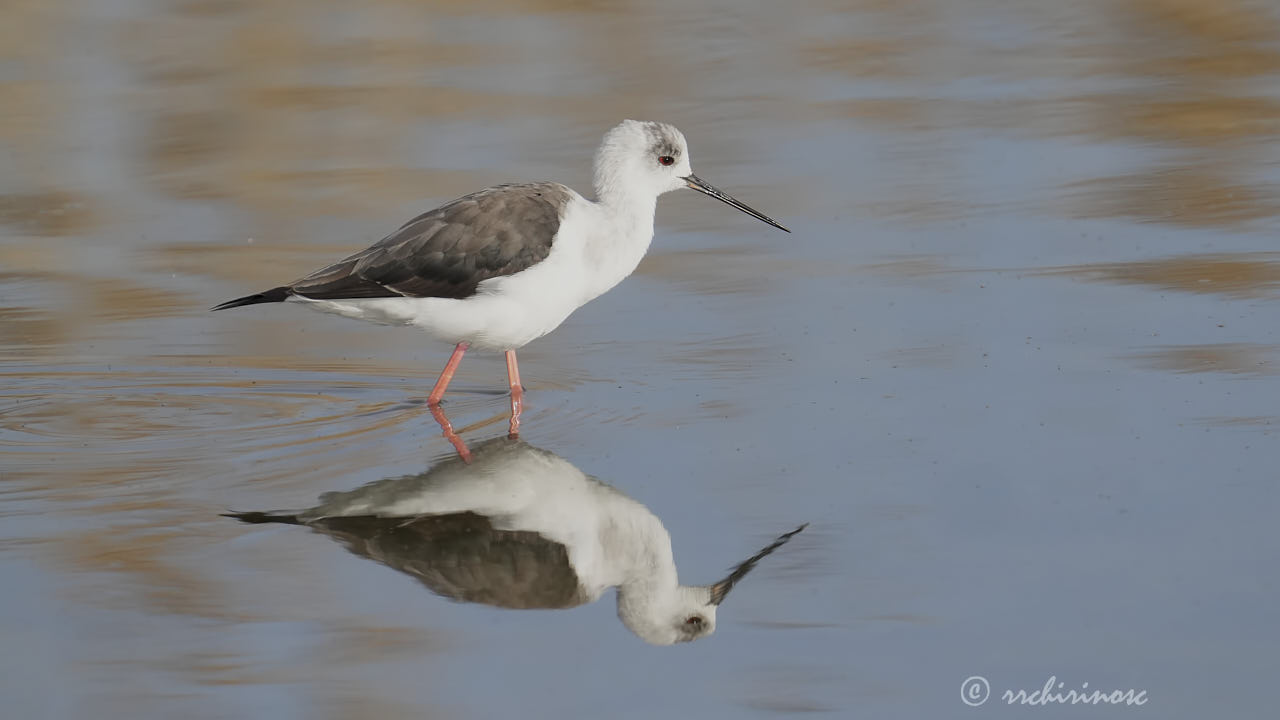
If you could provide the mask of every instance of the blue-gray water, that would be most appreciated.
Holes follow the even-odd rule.
[[[0,701],[12,718],[762,717],[814,711],[837,717],[1257,717],[1273,712],[1277,591],[1280,226],[1280,12],[1264,3],[1175,0],[1035,1],[367,3],[72,0],[9,3],[0,59]],[[577,610],[522,612],[451,603],[303,528],[244,526],[217,515],[227,510],[309,506],[320,493],[423,470],[448,447],[421,402],[450,349],[415,334],[272,305],[210,315],[209,305],[288,280],[375,240],[420,210],[494,182],[547,178],[587,190],[590,156],[602,132],[624,117],[669,120],[687,134],[696,172],[794,229],[787,236],[692,192],[662,198],[654,247],[638,273],[520,353],[527,392],[524,437],[645,503],[669,529],[682,579],[705,583],[782,531],[812,523],[734,591],[710,640],[668,648],[645,646],[618,623],[611,597]],[[476,354],[464,362],[446,410],[476,442],[505,429],[501,358]],[[1000,692],[1040,689],[1051,676],[1071,688],[1145,690],[1144,707],[1005,707]],[[962,681],[985,676],[993,697],[977,710],[961,702]]]

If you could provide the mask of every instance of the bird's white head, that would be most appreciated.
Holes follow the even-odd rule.
[[[607,133],[595,156],[594,169],[594,183],[597,199],[607,204],[651,205],[663,193],[687,187],[711,196],[788,233],[787,228],[693,175],[687,142],[683,134],[671,124],[649,121],[625,120]]]
[[[692,174],[687,143],[682,133],[672,125],[658,122],[625,120],[607,133],[595,157],[595,186],[598,196],[603,198],[621,195],[641,195],[655,198],[664,193],[687,186],[684,177]]]

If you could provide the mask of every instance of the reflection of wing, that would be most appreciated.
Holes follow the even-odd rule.
[[[417,578],[434,593],[453,600],[519,609],[575,607],[591,599],[581,590],[578,577],[570,565],[566,548],[533,532],[496,530],[484,516],[468,513],[410,518],[383,518],[371,516],[329,517],[310,522],[310,526],[343,542],[352,553],[369,558]]]

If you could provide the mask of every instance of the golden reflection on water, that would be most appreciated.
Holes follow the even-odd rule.
[[[1274,360],[1279,346],[1242,343],[1213,344],[1165,347],[1131,355],[1133,359],[1155,369],[1178,373],[1223,373],[1241,375],[1270,375],[1280,371],[1280,365]]]
[[[219,581],[194,568],[181,565],[178,558],[217,538],[215,533],[195,535],[190,524],[207,525],[207,516],[197,511],[181,516],[165,512],[163,520],[152,525],[140,524],[102,528],[64,534],[55,539],[49,551],[66,570],[79,574],[109,572],[118,576],[115,592],[108,594],[89,592],[76,599],[80,602],[102,607],[130,609],[143,605],[155,613],[184,615],[233,621],[247,621],[253,619],[228,610],[227,600],[222,595]],[[109,504],[101,510],[136,513],[140,510],[167,509],[163,501],[151,501],[113,508]],[[184,526],[183,531],[173,531],[174,526]]]
[[[1240,253],[1227,254],[1184,255],[1153,260],[1112,263],[1098,263],[1038,270],[1043,274],[1072,276],[1087,280],[1132,285],[1148,285],[1164,290],[1195,293],[1218,294],[1239,298],[1254,298],[1273,297],[1280,288],[1280,253]]]
[[[1272,193],[1250,191],[1268,161],[1253,147],[1280,133],[1280,102],[1260,95],[1246,80],[1275,69],[1278,59],[1276,42],[1280,35],[1276,17],[1240,0],[1206,3],[1189,0],[1138,0],[1107,4],[1119,30],[1115,42],[1095,49],[1100,68],[1109,74],[1143,79],[1141,90],[1108,96],[1095,104],[1099,130],[1111,136],[1136,138],[1170,146],[1179,152],[1144,173],[1098,179],[1098,191],[1085,195],[1087,213],[1108,216],[1119,214],[1189,225],[1231,224],[1246,219],[1275,216],[1276,206]]]
[[[1256,253],[1223,253],[1179,255],[1156,259],[1029,268],[1010,268],[966,269],[948,266],[942,258],[922,257],[865,265],[855,269],[856,273],[889,277],[902,281],[929,283],[939,276],[975,273],[1010,272],[1038,276],[1062,276],[1087,281],[1151,287],[1165,291],[1221,295],[1236,299],[1273,299],[1280,290],[1280,253],[1260,252]]]
[[[210,433],[243,436],[246,432],[257,433],[250,447],[260,450],[306,448],[378,432],[424,415],[426,405],[405,405],[399,401],[352,401],[347,396],[325,391],[323,381],[246,379],[242,380],[212,380],[167,368],[162,375],[158,370],[97,372],[23,372],[21,387],[9,387],[0,396],[7,402],[0,410],[0,427],[23,439],[6,453],[11,457],[54,450],[77,438],[92,438],[95,445],[109,445],[167,437],[207,438]],[[376,385],[344,376],[340,386],[347,391]],[[11,444],[0,437],[0,447]],[[396,407],[396,413],[381,412]]]
[[[7,273],[0,270],[0,292],[8,288],[37,289],[36,297],[52,299],[37,306],[10,305],[0,309],[0,347],[24,348],[24,355],[0,360],[30,360],[28,353],[51,348],[63,348],[85,341],[100,331],[105,324],[180,316],[188,313],[192,303],[185,293],[144,286],[125,278],[97,277],[69,273],[24,271]]]
[[[7,225],[12,231],[20,234],[40,236],[61,236],[87,233],[95,226],[95,214],[91,208],[89,200],[66,191],[48,191],[43,192],[20,194],[0,194],[0,224]]]
[[[522,61],[517,47],[461,41],[447,30],[446,19],[473,14],[566,12],[581,23],[595,8],[590,3],[546,2],[513,5],[446,2],[424,4],[382,0],[366,8],[376,34],[364,37],[304,21],[311,14],[326,12],[313,3],[219,4],[192,12],[190,8],[134,22],[121,35],[121,49],[146,82],[139,106],[146,131],[140,139],[147,176],[156,190],[181,199],[223,199],[264,212],[302,211],[319,196],[326,199],[326,212],[357,213],[368,210],[370,198],[402,203],[468,190],[467,173],[444,168],[416,168],[403,165],[403,148],[424,123],[504,116],[514,111],[527,117],[610,118],[643,104],[634,87],[627,102],[607,94],[549,94],[540,91],[494,90],[431,81],[423,67],[490,68]],[[584,64],[603,61],[620,71],[627,49],[642,50],[630,57],[654,57],[654,73],[678,61],[664,54],[630,46],[645,42],[645,32],[631,32],[599,46],[595,33],[572,33],[559,51],[583,55]],[[611,6],[608,18],[632,15],[641,23],[647,14],[637,7]],[[672,72],[663,80],[667,93],[678,91],[681,76]],[[210,14],[221,16],[221,22],[210,25]]]
[[[179,273],[185,276],[212,278],[243,285],[242,294],[255,290],[278,285],[301,276],[318,266],[337,260],[359,249],[356,244],[324,243],[295,244],[287,242],[259,243],[242,241],[234,243],[206,244],[198,243],[174,245],[161,244],[146,250],[142,257],[143,265],[152,272]]]
[[[1235,184],[1221,169],[1207,166],[1154,169],[1147,172],[1101,178],[1076,183],[1067,190],[1082,202],[1080,215],[1087,217],[1121,217],[1135,214],[1135,208],[1142,208],[1141,216],[1150,221],[1193,226],[1222,227],[1275,216],[1280,208],[1280,186],[1268,183]]]
[[[1276,185],[1258,181],[1276,161],[1268,149],[1280,133],[1280,103],[1263,80],[1280,71],[1280,17],[1248,1],[1133,0],[1087,4],[1088,9],[1065,18],[1043,2],[1006,8],[1013,15],[1060,29],[1031,46],[953,45],[955,39],[918,4],[898,18],[913,18],[909,29],[895,34],[899,44],[859,39],[809,50],[815,66],[837,68],[855,77],[894,78],[911,87],[929,79],[962,76],[1037,83],[1039,88],[982,99],[926,91],[885,96],[867,95],[824,103],[824,112],[881,130],[933,136],[951,129],[982,128],[1017,135],[1063,137],[1084,136],[1106,142],[1138,143],[1163,156],[1140,171],[1067,183],[1054,203],[1066,215],[1084,217],[1129,217],[1190,226],[1225,226],[1277,216]],[[949,184],[924,179],[863,208],[878,215],[939,220],[973,215],[975,206]],[[938,167],[949,157],[949,142],[932,140],[920,149]],[[1103,77],[1124,88],[1116,91],[1070,91]]]

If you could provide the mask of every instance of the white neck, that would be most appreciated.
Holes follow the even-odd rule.
[[[621,221],[641,221],[639,225],[648,227],[648,235],[652,234],[653,218],[659,193],[650,188],[637,174],[629,172],[630,166],[623,162],[612,162],[602,159],[597,159],[594,175],[595,202],[609,215]]]
[[[619,185],[597,186],[598,198],[594,204],[601,222],[596,223],[583,250],[585,259],[591,271],[591,282],[585,302],[609,290],[634,271],[648,250],[653,238],[657,196],[643,191],[629,190]]]

